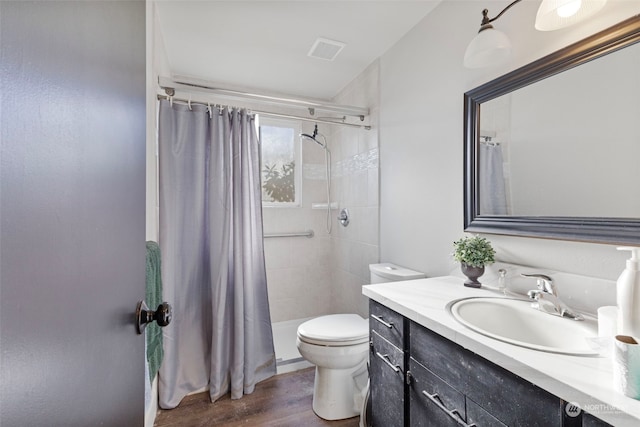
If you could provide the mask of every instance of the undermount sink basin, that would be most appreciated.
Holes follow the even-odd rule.
[[[588,356],[595,356],[599,354],[589,340],[598,336],[597,320],[587,316],[582,322],[545,313],[531,307],[531,301],[517,299],[484,297],[476,297],[457,300],[450,303],[448,307],[452,315],[459,323],[476,332],[495,339],[515,345],[541,351],[571,355]]]

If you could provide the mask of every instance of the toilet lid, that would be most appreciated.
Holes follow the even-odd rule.
[[[318,317],[302,323],[298,328],[298,337],[303,341],[313,344],[332,346],[330,345],[341,346],[359,344],[368,340],[369,334],[368,320],[363,318],[356,314],[335,314]]]

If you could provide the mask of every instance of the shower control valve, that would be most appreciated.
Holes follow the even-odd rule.
[[[344,208],[343,208],[337,218],[344,227],[348,226],[350,221],[349,218],[349,214],[348,209]]]

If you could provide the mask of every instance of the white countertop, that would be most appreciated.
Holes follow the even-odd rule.
[[[458,323],[445,306],[453,300],[468,297],[493,296],[498,297],[503,295],[494,289],[476,289],[464,287],[460,277],[446,276],[442,277],[367,285],[363,286],[363,294],[427,328],[437,333],[569,402],[577,403],[582,409],[615,426],[630,426],[637,427],[640,423],[640,401],[627,397],[613,388],[613,367],[611,357],[586,357],[555,354],[533,350],[498,341],[475,332]]]

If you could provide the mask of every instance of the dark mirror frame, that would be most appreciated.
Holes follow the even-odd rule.
[[[571,217],[493,216],[479,214],[478,160],[477,154],[480,126],[480,104],[533,83],[613,52],[640,41],[640,14],[620,23],[491,81],[464,94],[464,229],[468,232],[484,233],[618,244],[633,244],[640,245],[640,219]],[[637,191],[634,197],[640,197],[640,190],[634,186]]]

